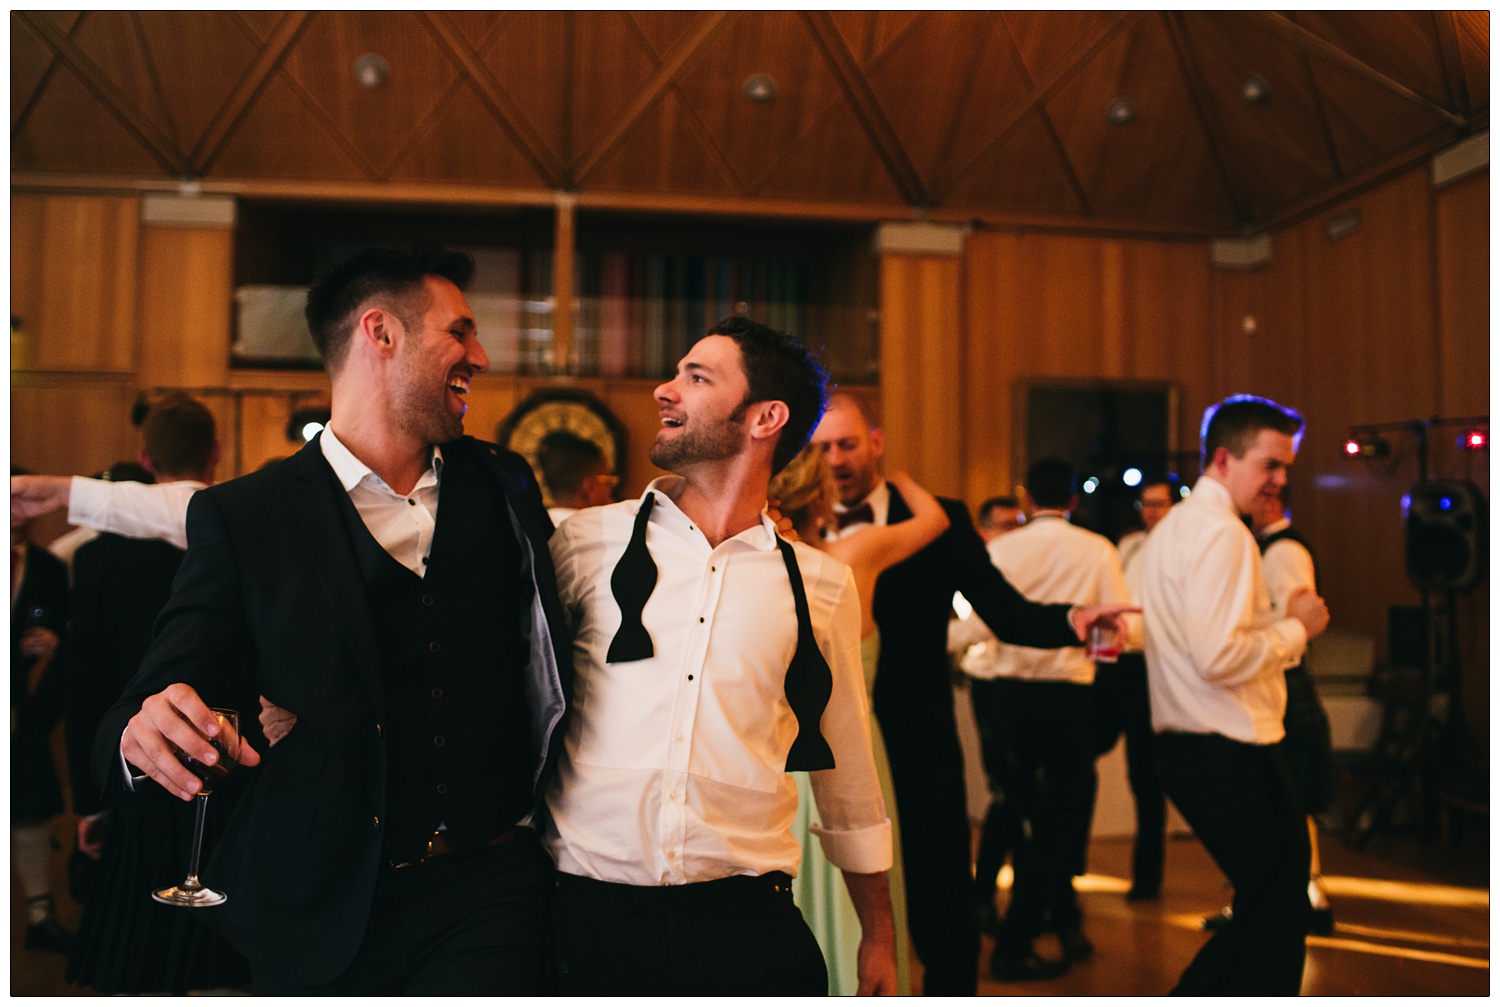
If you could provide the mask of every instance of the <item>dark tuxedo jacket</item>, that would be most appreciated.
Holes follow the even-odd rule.
[[[95,744],[95,772],[105,781],[121,781],[118,738],[144,698],[179,680],[194,686],[211,707],[246,684],[300,718],[291,733],[263,756],[205,875],[229,894],[226,905],[201,911],[252,963],[293,982],[317,986],[345,971],[363,938],[382,855],[382,825],[388,771],[381,662],[366,594],[340,507],[340,488],[315,440],[293,457],[194,495],[188,511],[188,549],[141,671],[103,721]],[[546,541],[553,530],[530,467],[517,455],[467,437],[443,446],[444,455],[467,451],[500,484],[508,507],[493,519],[510,523],[522,555],[530,657],[524,672],[531,738],[533,792],[538,806],[561,744],[561,724],[571,683],[571,653]],[[439,531],[448,512],[439,504]],[[252,720],[259,707],[240,712]]]

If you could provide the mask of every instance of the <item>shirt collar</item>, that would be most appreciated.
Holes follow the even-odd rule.
[[[1264,539],[1285,529],[1290,527],[1291,523],[1290,519],[1283,517],[1277,521],[1273,522],[1260,530],[1257,534],[1257,539]]]
[[[359,459],[339,440],[330,427],[325,426],[319,437],[320,447],[325,458],[335,473],[345,491],[349,492],[367,476],[375,479],[384,486],[384,481]],[[430,481],[436,482],[441,473],[443,461],[440,447],[433,445],[429,469],[418,482],[419,486]]]
[[[672,495],[685,485],[685,479],[676,475],[665,475],[653,480],[643,492],[640,499],[644,501],[646,493],[656,491],[657,503],[652,515],[653,520],[659,515],[665,516],[670,515],[670,519],[686,528],[696,527],[695,523],[677,507]],[[777,548],[776,526],[762,508],[760,523],[737,534],[727,541],[738,541],[758,550],[767,551]]]
[[[1203,475],[1195,482],[1193,489],[1186,502],[1197,499],[1213,505],[1233,515],[1238,520],[1240,516],[1227,487],[1217,480],[1207,475]]]

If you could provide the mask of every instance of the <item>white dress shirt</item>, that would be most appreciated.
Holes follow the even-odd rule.
[[[986,546],[992,562],[1019,592],[1035,602],[1086,605],[1131,602],[1115,547],[1106,537],[1069,523],[1062,511],[1039,511],[1021,527],[992,539]],[[968,646],[959,666],[972,677],[986,680],[1000,678],[1092,684],[1096,668],[1082,646],[1047,649],[1033,648],[1000,643],[976,615],[950,624],[950,649]]]
[[[1142,604],[1153,727],[1158,731],[1219,734],[1249,744],[1270,744],[1282,739],[1286,694],[1284,670],[1297,664],[1306,648],[1307,636],[1300,620],[1272,617],[1258,546],[1238,514],[1226,487],[1206,475],[1198,480],[1190,497],[1173,507],[1152,532],[1143,554]]]
[[[611,575],[631,536],[639,499],[582,510],[562,524],[550,539],[560,598],[574,631],[573,709],[558,770],[547,798],[551,813],[545,841],[560,871],[605,881],[643,886],[685,884],[781,870],[795,875],[801,851],[791,831],[797,811],[797,785],[783,768],[798,727],[785,693],[785,677],[797,643],[797,621],[785,564],[769,519],[713,547],[669,496],[682,480],[669,475],[646,488],[656,494],[646,540],[659,577],[641,618],[654,643],[652,658],[609,664],[604,657],[622,619],[610,586]],[[829,862],[857,874],[884,871],[892,864],[892,838],[870,748],[869,716],[859,652],[860,608],[851,571],[825,554],[800,543],[795,546],[817,643],[831,670],[833,690],[820,727],[835,756],[836,768],[809,773],[822,824],[816,831]]]
[[[1262,554],[1262,570],[1268,593],[1272,617],[1281,618],[1286,617],[1286,604],[1291,595],[1300,588],[1316,591],[1315,567],[1311,554],[1303,544],[1292,539],[1284,538],[1271,544]],[[1283,519],[1264,528],[1257,538],[1263,539],[1290,526],[1290,519]]]
[[[74,476],[71,481],[68,515],[68,523],[133,538],[167,541],[180,549],[187,549],[186,518],[189,500],[205,484],[189,480],[152,484],[129,481],[117,482]]]

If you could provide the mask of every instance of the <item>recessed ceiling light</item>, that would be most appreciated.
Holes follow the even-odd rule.
[[[776,84],[773,78],[766,74],[755,74],[745,79],[744,92],[747,98],[753,102],[762,104],[768,103],[774,98],[776,90]]]
[[[1106,109],[1106,116],[1109,122],[1115,125],[1128,125],[1134,121],[1136,114],[1136,106],[1133,100],[1126,96],[1119,96],[1112,100]]]
[[[366,88],[374,89],[382,86],[388,81],[390,70],[389,64],[385,58],[377,54],[368,53],[358,58],[354,65],[355,76],[360,85]]]
[[[1269,86],[1263,78],[1253,74],[1249,74],[1244,78],[1241,92],[1243,100],[1248,104],[1263,104],[1269,100]]]

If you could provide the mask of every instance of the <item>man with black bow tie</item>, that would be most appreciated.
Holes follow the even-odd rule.
[[[961,591],[979,616],[1003,642],[1042,648],[1077,646],[1094,620],[1114,621],[1125,605],[1074,606],[1033,604],[1016,591],[994,567],[962,501],[940,498],[950,518],[950,528],[916,555],[881,574],[873,601],[881,648],[874,691],[874,709],[887,745],[898,808],[913,946],[924,967],[925,995],[975,995],[980,945],[978,919],[972,899],[971,825],[968,818],[963,758],[958,739],[946,647],[952,596]],[[839,536],[854,534],[869,524],[889,524],[910,518],[910,508],[878,474],[884,439],[852,397],[836,393],[812,438],[826,450],[845,517]]]
[[[662,422],[650,458],[673,475],[654,480],[640,499],[578,512],[551,539],[560,599],[573,624],[576,702],[548,803],[547,845],[559,869],[554,912],[560,991],[566,994],[826,994],[827,978],[822,953],[792,899],[790,881],[800,857],[791,831],[799,798],[789,770],[809,770],[823,826],[817,830],[827,858],[842,869],[863,929],[859,958],[860,994],[895,992],[894,933],[885,873],[891,862],[891,833],[872,757],[859,645],[860,608],[850,570],[814,548],[781,540],[764,511],[769,478],[801,449],[824,408],[826,375],[797,341],[745,318],[722,321],[679,362],[675,377],[655,389]]]

